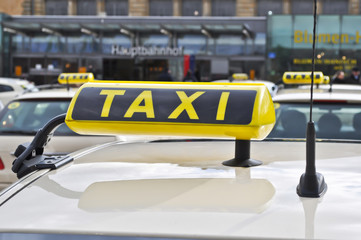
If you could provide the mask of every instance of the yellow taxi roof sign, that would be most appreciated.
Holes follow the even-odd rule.
[[[245,80],[249,79],[248,75],[245,73],[234,73],[232,76],[233,79],[236,80]]]
[[[324,84],[329,84],[330,82],[330,77],[328,76],[324,76]]]
[[[58,78],[58,82],[61,84],[81,84],[94,80],[94,76],[93,73],[61,73]]]
[[[85,84],[81,87],[73,98],[69,106],[65,122],[74,131],[81,134],[97,134],[101,135],[118,134],[163,135],[209,137],[226,137],[244,140],[259,139],[265,138],[273,128],[275,121],[275,112],[272,99],[266,86],[262,84],[202,83],[177,83],[147,82],[105,82],[93,81]]]
[[[311,84],[311,72],[285,72],[283,75],[283,82],[286,84]],[[314,74],[314,84],[321,84],[325,83],[323,73],[318,71],[315,71]]]

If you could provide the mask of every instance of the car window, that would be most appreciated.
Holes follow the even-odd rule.
[[[14,91],[14,90],[11,86],[5,85],[0,84],[0,92],[5,92]]]
[[[27,134],[31,135],[35,134],[37,130],[41,128],[51,119],[56,116],[61,114],[66,113],[69,103],[70,102],[65,100],[59,101],[38,101],[34,100],[32,101],[14,101],[8,104],[0,114],[0,134]],[[55,134],[60,135],[77,135],[72,131],[64,124],[56,130]]]
[[[315,122],[316,134],[316,138],[333,139],[338,139],[361,140],[361,105],[353,104],[341,104],[315,103],[313,106],[313,121]],[[276,115],[276,123],[272,131],[267,138],[305,138],[306,132],[306,126],[309,119],[309,111],[310,109],[309,104],[295,103],[275,103]]]

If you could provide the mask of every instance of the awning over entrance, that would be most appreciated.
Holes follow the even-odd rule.
[[[253,38],[256,32],[266,33],[266,24],[265,17],[240,18],[238,17],[214,17],[210,18],[204,17],[116,17],[91,17],[75,16],[77,17],[61,16],[10,16],[4,20],[3,25],[4,31],[18,33],[31,36],[40,32],[47,34],[66,35],[73,33],[100,34],[106,32],[120,32],[124,34],[135,34],[138,32],[159,32],[164,34],[185,33],[201,33],[205,35],[214,35],[227,33],[234,34],[239,34],[245,38]]]

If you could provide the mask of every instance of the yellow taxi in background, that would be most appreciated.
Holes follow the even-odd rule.
[[[12,169],[20,180],[0,193],[0,238],[35,239],[168,239],[358,239],[361,234],[360,192],[361,186],[361,149],[357,143],[342,144],[331,142],[316,142],[317,167],[326,181],[315,190],[304,191],[300,177],[305,169],[305,143],[300,141],[279,140],[275,141],[262,141],[271,131],[275,123],[275,110],[271,95],[264,84],[132,82],[119,82],[93,81],[83,85],[75,95],[66,114],[60,115],[48,122],[27,148],[18,148]],[[114,142],[77,151],[65,156],[45,156],[41,153],[42,145],[49,141],[47,134],[64,121],[69,128],[80,134],[130,134],[177,135],[180,139],[128,142]]]
[[[331,85],[326,82],[322,72],[315,72],[315,86],[313,90],[313,119],[315,122],[317,138],[332,140],[354,140],[361,141],[361,86],[338,84]],[[305,138],[306,131],[305,126],[310,117],[310,72],[286,72],[283,78],[284,84],[297,85],[297,87],[290,87],[280,88],[277,94],[272,98],[275,104],[277,121],[275,127],[267,138]]]

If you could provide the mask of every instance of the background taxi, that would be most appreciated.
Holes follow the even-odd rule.
[[[0,78],[0,109],[5,105],[11,100],[17,96],[21,95],[25,92],[33,91],[37,91],[37,89],[34,85],[34,84],[26,80],[17,79],[9,78]]]
[[[361,86],[355,85],[343,85],[337,84],[331,85],[320,82],[313,90],[313,119],[315,123],[317,138],[323,139],[344,140],[361,140]],[[297,80],[299,87],[291,87],[281,88],[273,99],[276,109],[276,115],[277,119],[275,127],[268,137],[271,138],[305,138],[306,128],[306,123],[309,119],[310,87],[307,83],[308,78],[301,80]],[[290,72],[284,75],[300,74],[307,75],[307,72],[299,73]]]

